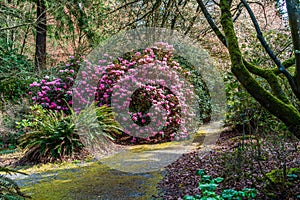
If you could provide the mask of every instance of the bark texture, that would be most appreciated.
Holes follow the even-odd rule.
[[[46,7],[45,0],[38,0],[36,1],[37,5],[37,16],[36,35],[36,42],[35,61],[35,65],[38,70],[44,69],[46,66],[46,36],[47,32],[46,17]]]

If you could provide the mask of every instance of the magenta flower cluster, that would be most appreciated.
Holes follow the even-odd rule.
[[[56,77],[52,76],[45,76],[42,80],[38,82],[34,82],[30,84],[31,90],[29,93],[32,97],[33,103],[41,105],[46,109],[57,110],[61,110],[67,112],[69,111],[69,106],[72,106],[72,88],[74,81],[76,78],[76,73],[73,68],[73,64],[67,63],[64,68],[59,70]],[[70,57],[71,60],[75,57]]]

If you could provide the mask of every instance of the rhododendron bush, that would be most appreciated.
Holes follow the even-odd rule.
[[[76,59],[74,56],[70,56],[68,62],[62,66],[59,66],[55,75],[46,76],[39,82],[34,82],[30,84],[31,90],[32,91],[28,93],[33,96],[32,98],[33,102],[42,106],[46,109],[57,110],[57,111],[62,110],[66,113],[69,113],[69,106],[72,106],[72,88],[77,75],[78,70],[82,65],[83,59],[81,58]]]
[[[89,104],[96,101],[99,106],[105,105],[112,106],[117,113],[116,120],[122,123],[124,129],[122,135],[116,135],[119,141],[134,142],[158,142],[184,139],[189,138],[189,132],[196,129],[197,125],[191,120],[197,118],[196,122],[200,122],[204,118],[208,119],[210,111],[209,98],[207,89],[196,70],[189,66],[181,67],[179,59],[174,59],[173,50],[173,46],[161,42],[156,44],[152,47],[134,52],[129,52],[116,59],[104,54],[105,59],[99,60],[97,64],[93,64],[88,61],[81,61],[82,65],[79,71],[73,67],[79,64],[72,58],[64,68],[59,70],[57,77],[46,77],[39,82],[35,82],[31,84],[33,97],[32,100],[36,103],[42,105],[45,109],[62,110],[67,113],[71,105],[76,113],[85,108]],[[197,106],[193,106],[195,101]]]

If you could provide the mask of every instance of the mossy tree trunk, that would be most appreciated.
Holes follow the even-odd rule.
[[[299,10],[300,4],[299,0],[287,0],[287,5],[291,28],[295,53],[295,58],[292,58],[282,63],[277,58],[270,48],[265,40],[254,15],[246,0],[241,0],[248,12],[255,28],[257,32],[257,36],[265,50],[279,69],[265,69],[250,63],[245,60],[239,47],[238,39],[234,29],[234,25],[231,12],[232,0],[220,0],[221,16],[221,23],[223,30],[223,34],[214,23],[202,0],[197,0],[198,4],[215,33],[220,40],[228,49],[231,60],[231,69],[233,73],[245,88],[264,108],[284,122],[289,129],[296,137],[300,139],[300,112],[293,106],[288,97],[284,92],[277,77],[278,74],[282,74],[286,77],[290,84],[290,86],[296,96],[300,101],[300,85],[299,38],[300,17]],[[272,91],[271,92],[265,89],[254,77],[254,75],[264,78],[268,83]],[[296,65],[296,70],[295,75],[291,75],[286,69],[287,66]]]
[[[221,16],[221,22],[225,36],[227,40],[228,48],[230,55],[232,64],[231,69],[239,81],[256,100],[264,107],[273,114],[283,121],[295,135],[296,137],[300,139],[300,114],[298,110],[289,102],[285,102],[281,99],[272,94],[261,86],[254,78],[246,67],[244,63],[243,57],[241,52],[239,48],[239,45],[232,20],[232,16],[230,10],[230,4],[225,0],[221,0],[220,4],[222,13]]]

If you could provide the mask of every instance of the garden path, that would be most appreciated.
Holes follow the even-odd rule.
[[[42,172],[38,168],[30,169],[25,169],[29,176],[19,175],[13,175],[11,176],[21,187],[23,191],[32,196],[33,199],[40,199],[44,200],[49,199],[54,200],[67,199],[65,200],[82,199],[90,199],[88,200],[98,199],[156,199],[159,192],[156,187],[162,179],[165,172],[163,168],[175,161],[184,153],[188,153],[197,149],[201,153],[205,153],[215,142],[219,135],[221,128],[220,121],[201,127],[193,139],[187,142],[175,142],[151,145],[137,145],[126,148],[112,155],[98,160],[94,162],[72,164],[63,167],[55,166],[48,170]]]

